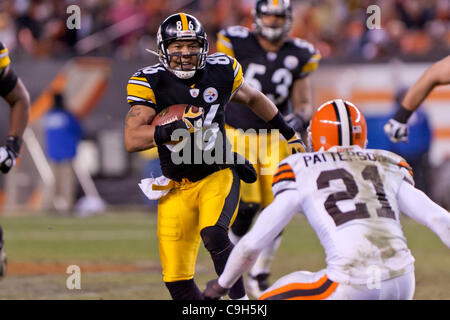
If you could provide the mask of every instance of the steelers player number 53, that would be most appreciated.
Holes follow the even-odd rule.
[[[291,72],[284,68],[278,68],[273,74],[271,78],[272,83],[276,84],[275,91],[278,96],[277,98],[272,94],[269,93],[265,95],[275,104],[280,104],[284,102],[289,96],[289,89],[292,84],[293,78]],[[262,86],[260,81],[255,77],[258,75],[263,76],[266,72],[266,66],[259,64],[254,63],[250,63],[248,66],[244,76],[245,79],[249,85],[258,90],[262,92]]]

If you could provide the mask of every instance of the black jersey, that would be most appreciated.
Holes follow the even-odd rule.
[[[233,26],[218,32],[217,50],[234,57],[240,62],[244,71],[244,77],[246,82],[266,95],[284,115],[291,111],[289,107],[289,99],[294,81],[307,76],[317,68],[320,59],[320,55],[313,45],[306,41],[298,38],[288,38],[278,52],[266,52],[259,43],[255,33],[242,26]],[[251,128],[258,129],[267,129],[271,127],[249,109],[235,103],[230,103],[226,109],[226,123],[235,128],[247,129]]]
[[[185,80],[179,78],[159,64],[142,69],[137,72],[129,79],[127,87],[127,100],[130,105],[145,105],[154,109],[158,113],[169,106],[177,104],[189,104],[203,108],[205,116],[203,127],[205,130],[201,149],[197,148],[198,144],[190,141],[191,158],[188,162],[184,157],[186,148],[178,152],[174,151],[173,146],[169,145],[158,146],[158,150],[162,171],[165,176],[174,180],[179,181],[186,178],[192,181],[196,181],[222,168],[219,164],[225,163],[225,122],[224,107],[228,102],[233,94],[239,89],[243,82],[242,68],[236,59],[221,53],[207,56],[205,67],[197,72],[193,78]],[[204,156],[208,152],[213,153],[208,155],[218,161],[212,163],[204,160]],[[216,149],[221,148],[223,157],[218,160],[214,153]],[[185,159],[182,163],[178,163],[181,158]],[[198,150],[202,156],[200,158]],[[172,152],[177,152],[176,156]]]
[[[18,78],[14,72],[10,68],[6,75],[7,67],[11,63],[8,50],[1,41],[0,43],[0,96],[5,97],[13,90],[17,83]]]

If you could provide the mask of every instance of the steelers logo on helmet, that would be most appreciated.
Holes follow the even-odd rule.
[[[269,40],[274,41],[278,40],[282,38],[289,33],[292,23],[292,10],[290,0],[257,0],[255,7],[253,11],[254,21],[254,28],[257,34]],[[285,18],[283,25],[267,25],[263,23],[262,19],[263,15],[273,15]]]
[[[193,77],[196,71],[204,68],[206,63],[206,58],[209,48],[206,32],[201,24],[194,16],[183,13],[177,13],[166,18],[160,26],[157,33],[157,43],[159,59],[163,66],[181,79],[188,79]],[[197,41],[201,48],[196,52],[187,54],[183,54],[180,52],[170,53],[167,46],[176,41]],[[189,56],[195,57],[195,64],[190,68],[185,68],[181,62],[182,57],[191,57]],[[171,67],[171,63],[174,59],[178,59],[180,62],[177,67]]]
[[[332,147],[337,146],[348,147],[356,145],[364,149],[367,144],[367,127],[364,115],[361,112],[355,105],[348,101],[340,99],[335,99],[322,104],[315,113],[308,129],[308,142],[310,151],[320,151],[327,150]]]

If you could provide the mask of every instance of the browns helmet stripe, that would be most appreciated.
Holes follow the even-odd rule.
[[[351,117],[349,120],[348,111],[348,106],[347,108],[342,99],[337,99],[332,103],[337,113],[337,118],[340,123],[338,126],[339,134],[339,145],[344,146],[351,146],[351,126],[352,128]]]
[[[342,137],[341,124],[340,113],[339,113],[337,105],[335,101],[333,101],[332,105],[333,105],[337,121],[336,121],[338,132],[338,144],[341,145],[342,145]]]
[[[350,145],[352,145],[354,144],[353,139],[353,128],[351,115],[350,111],[349,106],[345,101],[344,104],[346,109],[347,117],[349,125],[349,129]]]

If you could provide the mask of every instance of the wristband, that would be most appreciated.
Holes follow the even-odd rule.
[[[22,143],[22,139],[20,137],[14,136],[8,136],[5,144],[14,154],[16,158],[19,156]]]
[[[280,132],[286,140],[288,140],[294,136],[295,132],[286,122],[280,112],[278,111],[276,115],[268,123],[273,127],[279,130]]]
[[[395,114],[394,113],[393,119],[401,123],[406,124],[406,123],[411,115],[414,112],[407,109],[401,105],[400,107]]]

